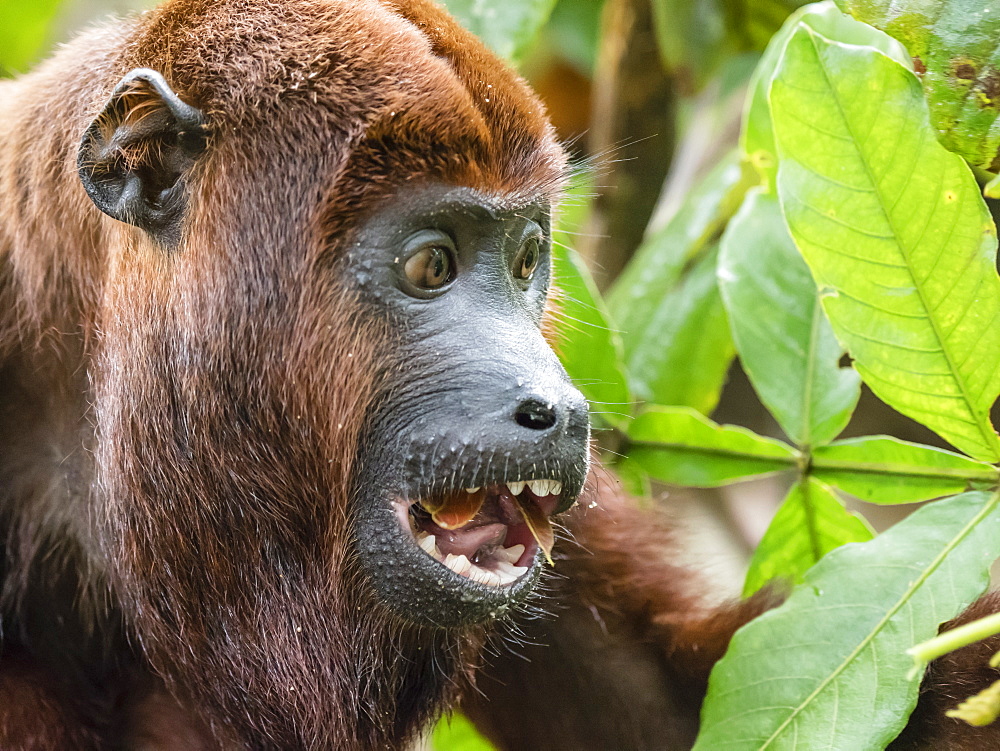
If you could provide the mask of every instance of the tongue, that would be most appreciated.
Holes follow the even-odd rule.
[[[493,523],[452,531],[446,530],[436,535],[436,543],[442,554],[452,553],[456,555],[464,555],[471,560],[482,549],[488,547],[497,547],[503,543],[507,532],[507,525],[500,523]]]
[[[432,507],[429,501],[422,502],[424,506],[432,515],[434,523],[446,530],[454,530],[462,527],[472,520],[479,511],[485,500],[485,490],[481,489],[473,494],[460,490],[443,498],[440,503]]]

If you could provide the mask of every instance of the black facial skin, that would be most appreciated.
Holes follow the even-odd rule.
[[[569,507],[580,493],[587,473],[589,421],[585,399],[574,387],[539,330],[550,279],[549,220],[546,206],[507,207],[470,189],[430,185],[399,195],[361,227],[349,249],[346,268],[375,315],[384,319],[398,338],[392,360],[396,376],[385,379],[394,385],[382,393],[360,446],[361,465],[354,494],[355,532],[360,562],[383,602],[405,620],[436,627],[461,627],[501,616],[530,593],[543,565],[540,552],[527,573],[508,586],[487,586],[455,573],[422,551],[402,524],[393,502],[419,500],[447,491],[531,479],[558,479],[564,486],[557,513]],[[453,264],[447,281],[434,289],[421,289],[407,278],[406,261],[427,244],[448,249]],[[530,241],[537,241],[539,261],[529,280],[516,278],[524,269],[519,252]]]

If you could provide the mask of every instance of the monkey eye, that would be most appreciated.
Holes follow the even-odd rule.
[[[530,279],[538,264],[540,253],[540,244],[538,238],[530,238],[522,245],[514,259],[513,266],[513,273],[516,279],[526,280]]]
[[[454,277],[454,270],[455,266],[450,248],[441,245],[431,244],[420,248],[407,259],[404,266],[404,273],[409,282],[419,289],[428,290],[436,290],[449,283]]]

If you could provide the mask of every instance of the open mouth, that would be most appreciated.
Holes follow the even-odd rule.
[[[527,573],[535,563],[539,549],[550,562],[554,536],[550,516],[564,504],[562,482],[549,479],[532,479],[464,489],[413,501],[398,501],[395,506],[400,525],[410,533],[413,541],[425,554],[458,575],[485,586],[499,588],[510,586]]]

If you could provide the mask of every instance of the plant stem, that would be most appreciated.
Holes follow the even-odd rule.
[[[911,647],[907,653],[913,656],[918,668],[921,668],[930,661],[955,650],[1000,633],[1000,613],[996,613],[942,633],[929,640]]]

